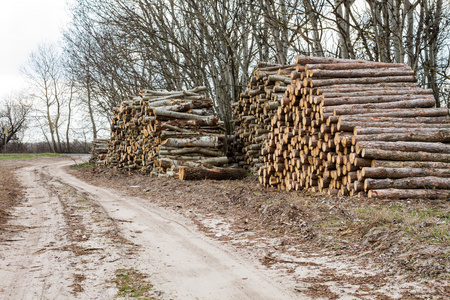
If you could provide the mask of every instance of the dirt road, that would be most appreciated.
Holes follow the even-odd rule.
[[[371,220],[368,227],[353,216],[350,207],[357,204],[351,199],[315,198],[301,193],[289,201],[281,198],[293,195],[259,188],[253,182],[238,181],[220,182],[208,181],[190,182],[119,173],[99,168],[67,169],[74,162],[70,157],[14,162],[0,162],[0,199],[9,198],[13,202],[22,187],[26,198],[7,217],[10,205],[1,206],[0,247],[0,299],[116,299],[143,296],[163,299],[445,299],[448,294],[448,244],[436,242],[435,234],[419,248],[410,247],[414,241],[392,224],[388,226],[374,226]],[[435,228],[445,228],[448,203],[419,205],[412,207],[414,213],[436,208],[436,214],[426,220],[435,222]],[[16,169],[17,178],[22,186],[12,183],[10,171]],[[424,270],[436,272],[436,280],[422,275]],[[418,218],[416,228],[425,234],[422,221]],[[348,226],[341,222],[342,216],[349,219]],[[406,273],[405,269],[417,268],[417,272]],[[319,230],[332,230],[329,237]],[[359,242],[352,244],[351,233]],[[397,215],[401,203],[395,203]]]
[[[69,298],[92,299],[111,299],[117,294],[114,280],[117,269],[133,269],[148,275],[158,297],[166,299],[284,299],[299,298],[289,280],[282,280],[273,273],[245,257],[238,251],[218,241],[206,237],[198,231],[192,221],[168,210],[158,207],[143,199],[124,196],[114,191],[90,185],[66,173],[64,167],[74,162],[67,159],[59,159],[51,161],[42,161],[18,171],[19,180],[26,188],[26,200],[14,212],[14,217],[9,224],[11,238],[5,239],[0,249],[0,296],[4,299],[64,299]]]

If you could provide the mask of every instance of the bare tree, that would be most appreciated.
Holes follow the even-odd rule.
[[[28,119],[31,109],[31,105],[27,104],[25,100],[20,94],[12,96],[5,100],[0,111],[0,127],[1,131],[0,136],[0,152],[10,141],[19,140],[21,135],[27,128]]]
[[[445,76],[449,53],[445,48],[450,39],[448,15],[450,4],[441,0],[261,0],[257,1],[237,0],[207,0],[203,1],[187,0],[76,0],[72,10],[74,21],[66,34],[67,52],[71,58],[76,77],[91,116],[93,132],[96,127],[94,120],[95,110],[106,115],[111,114],[113,107],[130,94],[135,94],[141,89],[181,89],[199,85],[207,86],[215,103],[215,110],[231,132],[231,103],[237,100],[258,60],[284,64],[290,62],[295,55],[302,54],[321,56],[336,56],[390,62],[406,62],[415,70],[423,85],[432,88],[441,96],[441,87],[449,80]]]
[[[30,96],[33,100],[35,110],[47,128],[50,139],[50,145],[53,152],[62,152],[68,150],[63,148],[62,137],[63,125],[70,126],[71,108],[74,91],[73,86],[63,67],[60,54],[54,45],[39,45],[38,49],[30,55],[27,65],[23,69],[23,73],[28,77],[30,84]],[[66,127],[66,144],[70,144],[68,132]]]

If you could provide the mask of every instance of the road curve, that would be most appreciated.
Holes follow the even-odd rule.
[[[18,259],[2,262],[0,267],[8,268],[7,272],[1,271],[0,275],[14,279],[0,285],[0,295],[12,295],[4,291],[14,289],[21,292],[20,299],[71,297],[93,299],[101,295],[109,297],[113,295],[113,287],[107,283],[114,270],[120,267],[134,267],[150,275],[150,280],[158,290],[162,291],[161,297],[169,299],[298,299],[299,295],[279,279],[275,278],[260,266],[241,256],[229,246],[207,237],[196,229],[192,221],[167,209],[161,208],[144,199],[126,196],[116,191],[91,185],[72,176],[65,171],[65,167],[74,162],[68,159],[59,159],[49,163],[42,163],[19,170],[19,177],[22,183],[27,189],[27,200],[28,210],[20,212],[24,219],[14,221],[19,222],[41,215],[32,222],[42,223],[42,229],[21,238],[38,240],[20,245],[13,242],[19,252]],[[76,249],[88,249],[90,255],[84,255],[81,260],[76,253],[64,251],[46,251],[39,253],[37,248],[47,249],[51,241],[53,249],[64,249],[64,244],[77,245]],[[84,266],[84,281],[79,283],[81,289],[76,295],[73,291],[73,280],[65,279],[81,272],[79,265]],[[81,235],[78,231],[68,231],[64,228],[73,227],[74,218],[82,223],[80,227],[86,232]],[[117,230],[124,240],[101,235],[105,227],[109,228],[108,233]],[[20,268],[7,267],[8,263],[17,265],[21,255],[26,257]],[[38,258],[47,260],[46,269],[34,260]],[[85,212],[81,213],[75,208],[81,206]],[[97,280],[94,286],[88,284],[90,280]],[[38,271],[33,270],[33,264],[39,265]],[[42,258],[41,254],[58,256]],[[6,252],[0,250],[0,255],[7,256]],[[28,278],[26,286],[21,278]],[[80,235],[79,239],[72,238],[76,234]],[[131,244],[136,251],[130,251]]]

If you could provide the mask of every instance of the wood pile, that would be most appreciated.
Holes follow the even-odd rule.
[[[124,101],[115,109],[111,129],[111,137],[108,143],[108,154],[105,164],[111,167],[137,171],[162,176],[178,177],[178,169],[183,166],[190,167],[204,167],[223,166],[228,164],[229,160],[224,153],[225,136],[221,122],[213,115],[212,100],[205,97],[205,87],[198,87],[188,91],[163,92],[146,90],[136,96]]]
[[[92,142],[91,157],[89,161],[92,164],[104,164],[107,156],[108,151],[107,144],[108,140],[106,139],[94,139]]]
[[[290,73],[295,69],[295,65],[279,65],[259,62],[257,68],[252,75],[246,91],[240,95],[240,101],[233,103],[234,125],[236,130],[235,137],[232,147],[234,151],[235,158],[239,165],[255,174],[264,163],[264,157],[261,153],[263,142],[267,141],[271,126],[270,121],[277,112],[288,86],[291,82]]]
[[[282,66],[276,71],[277,66],[261,68],[253,75],[248,89],[235,107],[237,132],[236,143],[241,145],[243,165],[257,167],[264,161],[258,172],[260,184],[285,190],[305,189],[329,194],[366,196],[384,198],[450,198],[450,122],[448,109],[434,108],[435,102],[431,90],[419,88],[412,69],[403,64],[381,63],[357,60],[334,59],[299,56],[294,66]],[[278,75],[277,80],[268,79],[274,72]],[[288,69],[290,80],[285,77]],[[263,148],[258,148],[264,140]],[[255,154],[254,150],[260,150],[259,154]],[[276,91],[277,86],[283,87]]]

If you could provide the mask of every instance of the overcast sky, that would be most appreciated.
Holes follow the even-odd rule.
[[[66,0],[2,0],[0,12],[0,100],[14,91],[26,88],[26,84],[20,73],[20,67],[25,64],[30,53],[34,51],[39,43],[46,42],[59,42],[61,35],[61,30],[70,21]]]

